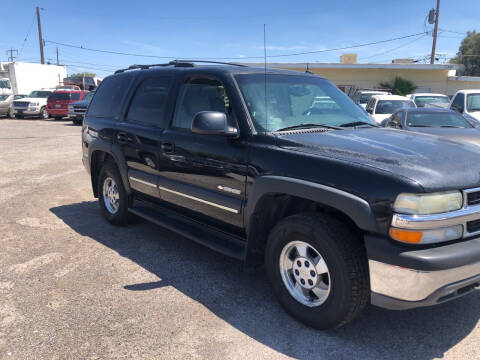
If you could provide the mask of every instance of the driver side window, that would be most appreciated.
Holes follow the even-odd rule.
[[[172,127],[190,129],[193,118],[195,114],[201,111],[212,111],[223,112],[229,117],[231,110],[230,102],[227,95],[224,87],[222,83],[215,79],[207,78],[197,78],[185,81],[178,95],[174,118],[172,123]]]

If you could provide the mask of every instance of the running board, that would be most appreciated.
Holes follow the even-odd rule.
[[[132,208],[127,209],[129,212],[174,232],[214,250],[231,257],[241,260],[245,260],[246,256],[246,242],[241,238],[218,230],[208,225],[194,221],[179,214],[169,209],[156,205],[155,208],[141,201],[137,200]]]

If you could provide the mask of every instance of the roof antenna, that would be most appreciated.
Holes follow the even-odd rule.
[[[267,90],[267,60],[266,39],[266,24],[264,24],[264,87],[265,107],[265,130],[268,131],[268,109]]]
[[[309,74],[313,74],[314,73],[310,71],[309,67],[309,63],[307,63],[306,66],[306,71],[305,72]]]

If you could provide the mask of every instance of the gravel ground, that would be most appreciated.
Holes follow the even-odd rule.
[[[101,218],[97,201],[92,196],[89,178],[81,163],[80,128],[66,121],[14,120],[0,119],[0,359],[206,358],[211,359],[283,358],[348,359],[480,359],[480,291],[453,302],[433,308],[396,312],[370,307],[355,321],[339,330],[322,332],[305,327],[287,315],[275,301],[262,271],[246,272],[240,262],[222,256],[155,225],[140,221],[128,227],[113,227]]]

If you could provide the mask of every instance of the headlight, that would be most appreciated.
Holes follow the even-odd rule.
[[[452,191],[448,192],[423,194],[408,194],[406,193],[398,195],[394,204],[394,211],[398,213],[409,214],[433,214],[447,212],[457,210],[461,208],[463,204],[463,197],[461,191]]]

